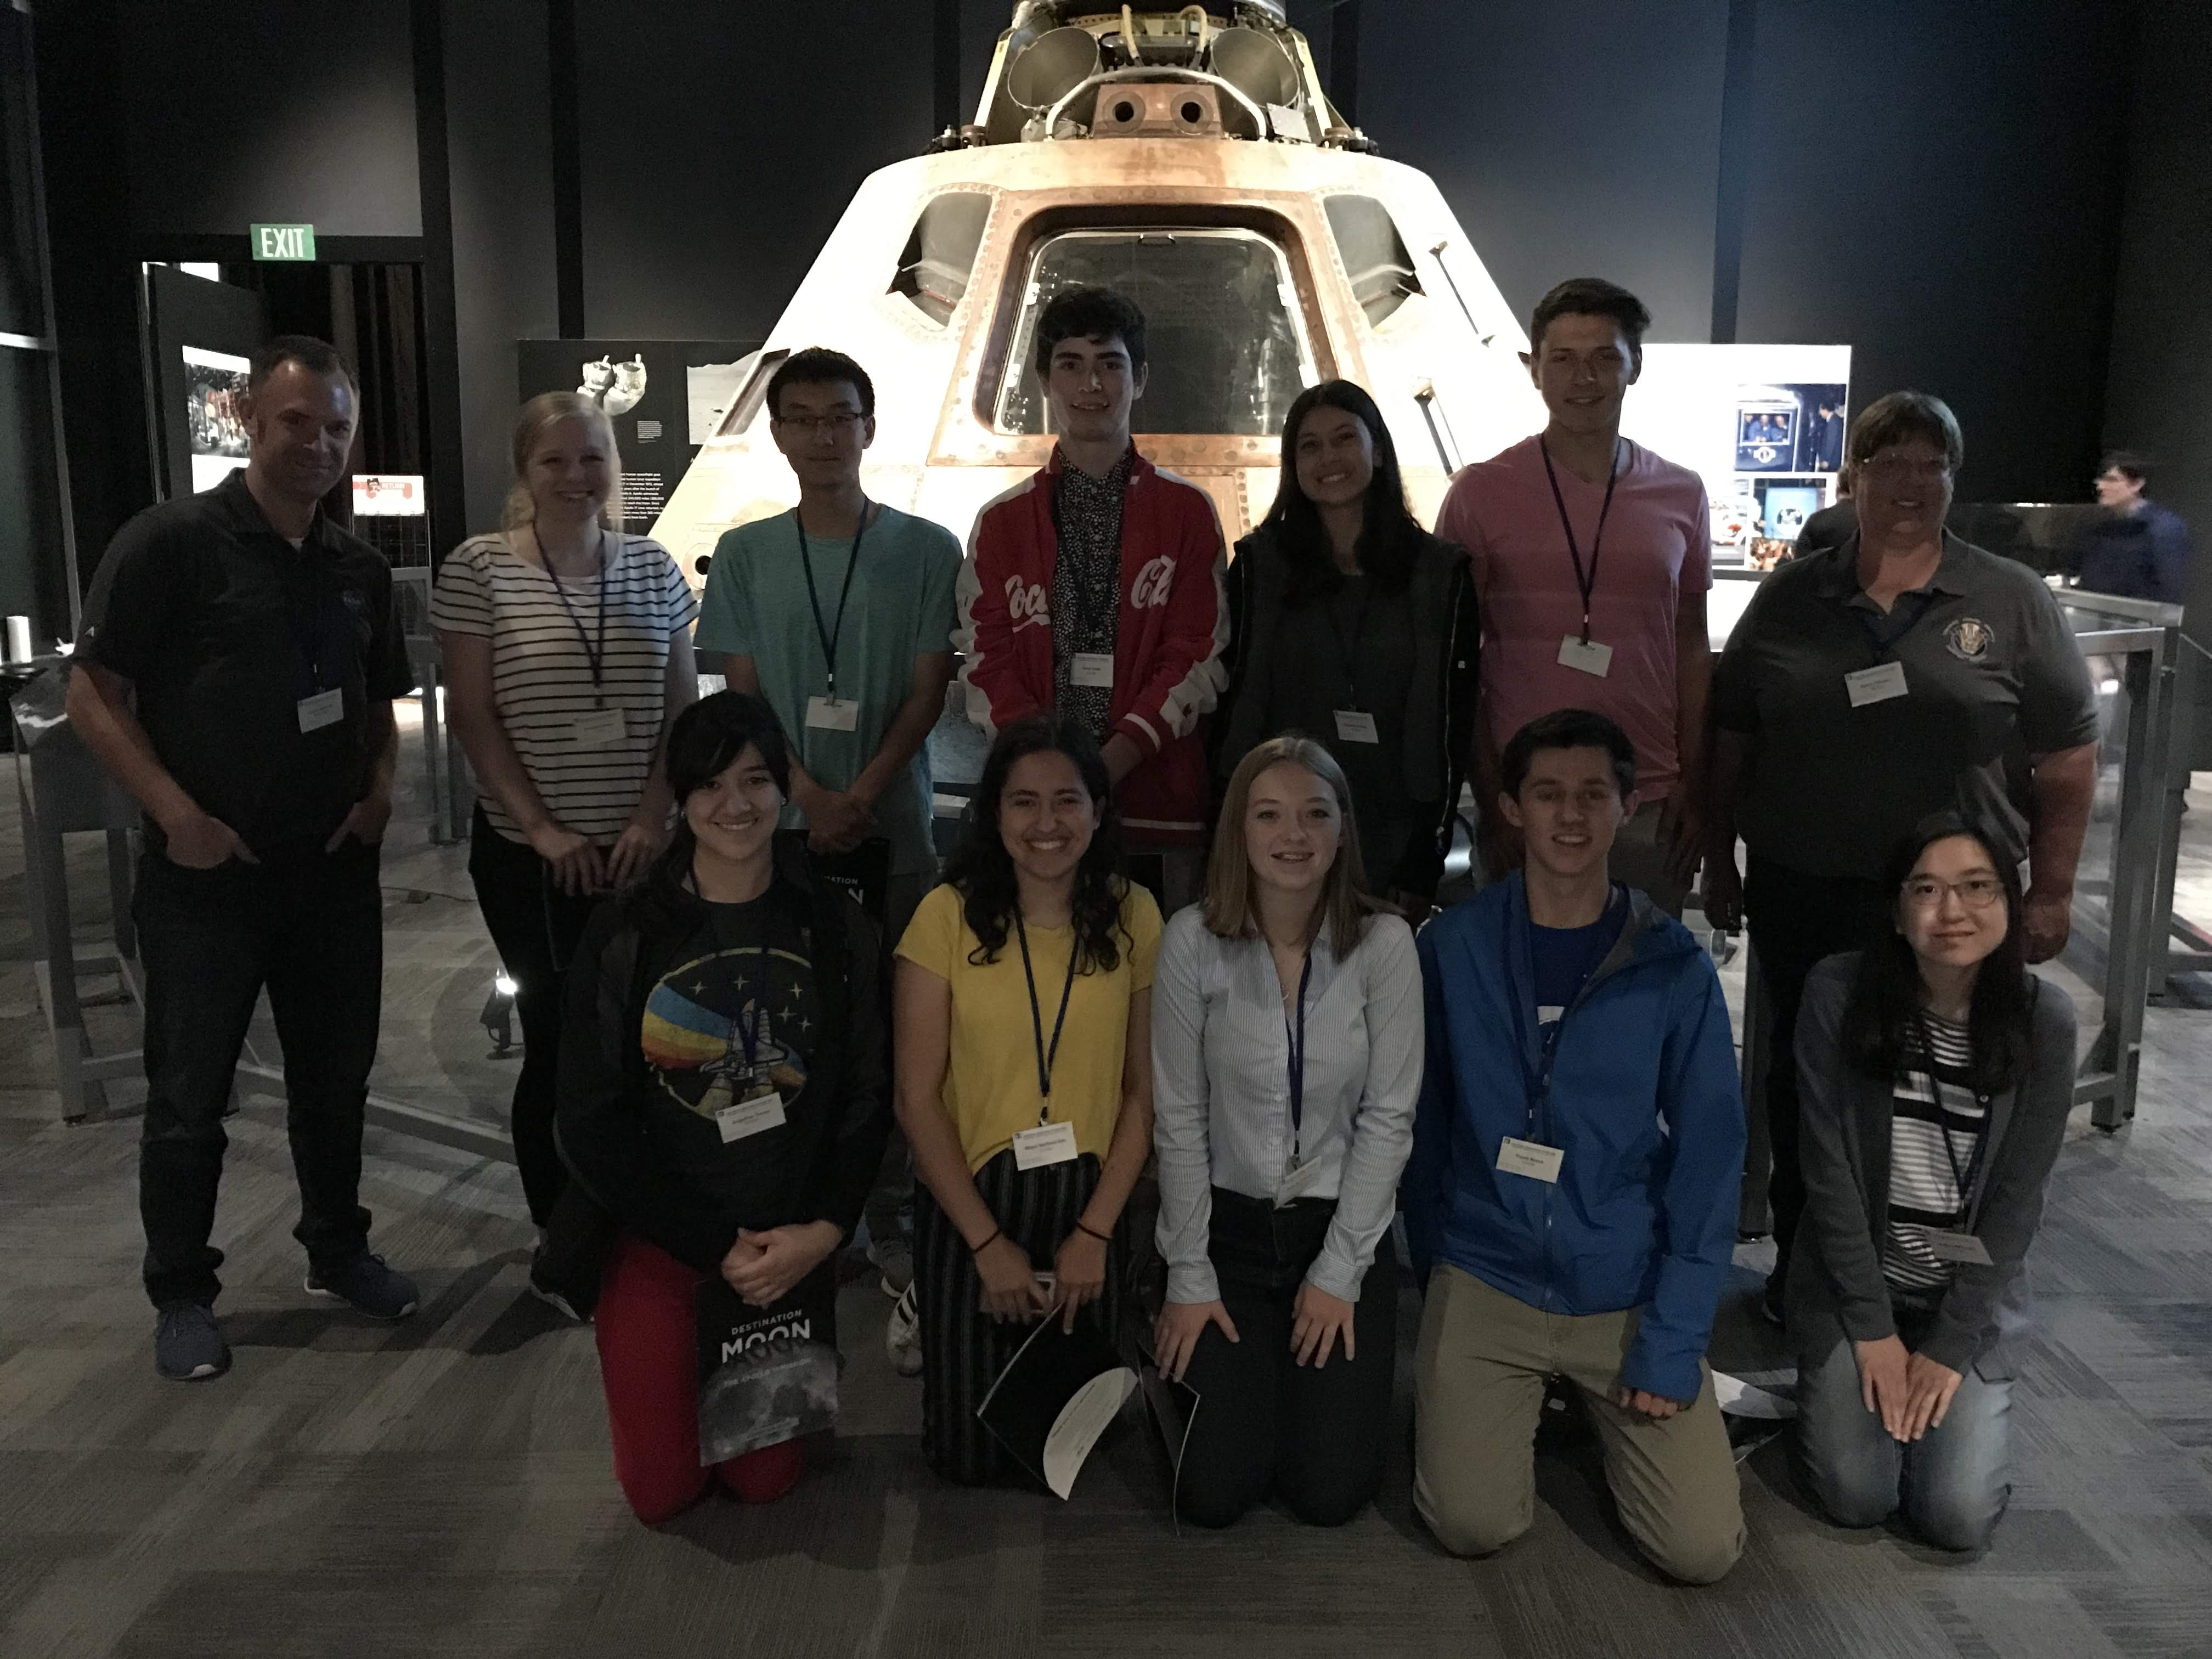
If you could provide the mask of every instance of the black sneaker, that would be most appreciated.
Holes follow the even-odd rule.
[[[158,1310],[155,1349],[157,1371],[165,1379],[183,1381],[208,1379],[222,1374],[228,1370],[232,1357],[210,1306],[195,1301],[179,1301],[165,1304]]]
[[[398,1321],[416,1312],[419,1301],[416,1286],[409,1277],[388,1267],[382,1257],[364,1249],[342,1266],[326,1272],[311,1267],[303,1286],[311,1294],[342,1301],[366,1316],[384,1321]]]

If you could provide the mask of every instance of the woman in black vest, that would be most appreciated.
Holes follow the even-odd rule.
[[[1808,1204],[1787,1285],[1787,1331],[1801,1358],[1797,1448],[1803,1476],[1821,1508],[1843,1525],[1874,1526],[1900,1509],[1916,1533],[1939,1547],[1965,1551],[1985,1546],[2008,1499],[2012,1376],[2008,1341],[2027,1322],[2021,1267],[2034,1237],[2073,1100],[2075,1016],[2066,994],[2027,970],[2017,871],[1989,831],[1950,811],[1924,819],[1893,856],[1885,884],[1890,924],[1866,951],[1829,957],[1809,975],[1796,1037]]]
[[[789,777],[786,742],[774,714],[758,698],[726,691],[685,709],[671,731],[665,764],[680,815],[669,845],[642,882],[594,915],[571,966],[555,1128],[577,1190],[611,1217],[615,1231],[598,1297],[595,1323],[618,1481],[640,1519],[663,1521],[697,1499],[714,1479],[744,1501],[768,1501],[788,1488],[803,1470],[799,1443],[787,1440],[705,1468],[700,1465],[697,1289],[717,1275],[752,1307],[768,1310],[800,1289],[834,1312],[834,1255],[855,1227],[883,1154],[890,1127],[887,962],[875,927],[852,898],[811,871],[803,836],[775,831]],[[556,1233],[578,1207],[564,1198]]]
[[[1227,578],[1232,632],[1230,696],[1215,737],[1224,774],[1261,741],[1289,732],[1318,738],[1338,761],[1350,781],[1363,866],[1393,903],[1417,918],[1427,911],[1439,882],[1471,732],[1480,630],[1465,550],[1425,532],[1410,514],[1389,430],[1370,393],[1348,380],[1310,386],[1292,404],[1285,425],[1279,492],[1262,524],[1239,544]]]

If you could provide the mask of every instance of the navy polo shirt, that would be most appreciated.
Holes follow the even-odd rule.
[[[133,517],[109,544],[86,600],[77,653],[134,684],[138,719],[161,763],[202,809],[231,826],[259,857],[322,846],[368,788],[374,761],[367,711],[415,689],[386,559],[319,512],[299,549],[272,530],[240,470],[209,492],[160,504]],[[300,730],[300,699],[331,689],[343,693],[343,718],[311,732]],[[148,840],[158,851],[165,839],[149,821]]]
[[[2029,759],[2096,741],[2099,729],[2094,694],[2075,641],[2054,597],[2034,571],[1946,534],[1942,560],[1924,587],[1899,596],[1887,616],[1860,589],[1856,533],[1835,550],[1789,561],[1765,579],[1730,636],[1716,672],[1712,695],[1717,724],[1751,738],[1736,806],[1741,834],[1751,852],[1808,875],[1878,878],[1893,848],[1926,814],[1949,808],[1985,821],[2008,854],[2021,860],[2027,851]],[[1893,659],[1903,665],[1908,695],[1852,708],[1844,676]]]

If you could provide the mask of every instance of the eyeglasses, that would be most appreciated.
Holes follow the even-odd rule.
[[[828,414],[776,417],[775,424],[811,434],[825,431],[840,435],[867,417],[857,412],[846,411]]]
[[[1931,461],[1893,453],[1884,453],[1858,462],[1856,467],[1859,471],[1888,478],[1917,477],[1939,479],[1948,476],[1952,469],[1947,460]]]
[[[1995,876],[1974,876],[1951,884],[1929,877],[1914,877],[1903,883],[1900,890],[1907,904],[1917,909],[1931,909],[1939,906],[1945,894],[1956,894],[1969,910],[1985,910],[1997,901],[2002,893],[2002,883]]]

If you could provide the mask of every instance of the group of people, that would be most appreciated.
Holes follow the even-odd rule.
[[[1724,1576],[1744,1543],[1736,1472],[1705,1354],[1731,1266],[1747,1132],[1729,1019],[1712,962],[1678,918],[1694,886],[1720,926],[1748,925],[1775,1023],[1767,1093],[1778,1266],[1761,1298],[1800,1355],[1799,1465],[1827,1513],[1859,1526],[1898,1511],[1939,1545],[1978,1547],[2003,1511],[2020,1275],[2071,1102],[2073,1010],[2027,967],[2060,949],[2095,775],[2096,702],[2049,590],[1942,527],[1964,446],[1948,409],[1919,392],[1881,398],[1851,427],[1857,532],[1765,580],[1716,665],[1707,639],[1708,512],[1697,477],[1619,434],[1649,315],[1625,289],[1577,278],[1537,306],[1528,357],[1547,426],[1455,479],[1432,536],[1413,520],[1381,411],[1349,381],[1310,387],[1288,412],[1278,499],[1231,562],[1206,492],[1145,459],[1130,437],[1147,369],[1143,315],[1118,294],[1076,289],[1042,309],[1035,364],[1058,440],[1048,465],[983,508],[969,541],[864,494],[875,391],[861,366],[830,349],[793,352],[766,387],[770,433],[798,479],[799,507],[723,537],[698,603],[665,549],[611,527],[621,464],[603,409],[563,392],[524,408],[505,527],[453,550],[435,590],[451,714],[480,785],[469,868],[526,1031],[512,1121],[544,1295],[594,1323],[620,1486],[641,1517],[672,1516],[714,1484],[762,1502],[802,1476],[799,1442],[701,1467],[694,1297],[715,1278],[763,1310],[826,1280],[861,1230],[893,1309],[892,1362],[921,1376],[927,1460],[963,1483],[1010,1473],[977,1407],[1036,1319],[1135,1343],[1198,1396],[1174,1501],[1196,1523],[1224,1527],[1270,1495],[1313,1524],[1342,1523],[1373,1498],[1388,1457],[1401,1286],[1420,1291],[1414,1499],[1447,1549],[1486,1554],[1531,1524],[1534,1437],[1549,1385],[1570,1383],[1597,1432],[1625,1527],[1656,1566],[1688,1583]],[[78,729],[148,812],[137,908],[149,984],[142,1202],[162,1376],[224,1370],[211,1235],[231,1065],[264,984],[283,1040],[310,1288],[385,1319],[414,1311],[415,1285],[371,1252],[356,1188],[380,966],[375,847],[391,809],[394,698],[412,685],[382,562],[319,512],[353,437],[355,383],[329,347],[290,337],[254,361],[250,465],[210,493],[149,510],[116,538],[92,589],[69,705]],[[927,748],[957,665],[966,711],[994,740],[940,871]],[[1475,895],[1433,909],[1466,785],[1477,802]],[[1156,1251],[1165,1297],[1139,1333],[1136,1261]]]

